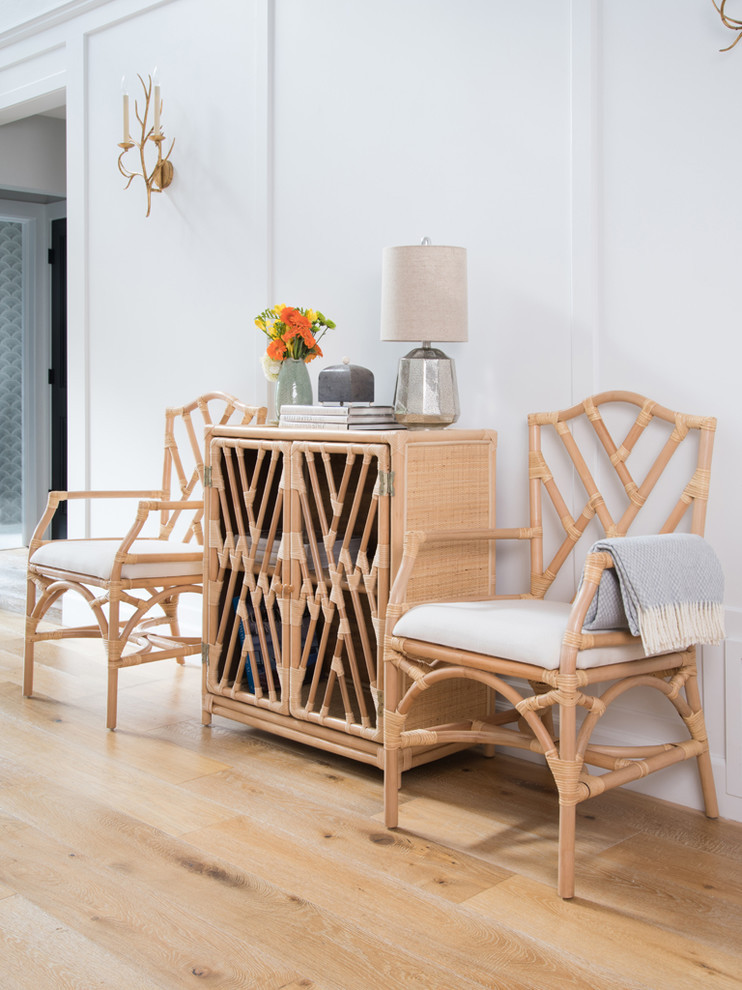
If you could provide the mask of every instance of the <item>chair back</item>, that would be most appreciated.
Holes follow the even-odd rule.
[[[676,413],[634,392],[611,391],[592,396],[570,409],[553,413],[536,413],[529,415],[529,468],[531,531],[531,596],[542,599],[581,540],[585,552],[597,538],[626,536],[639,515],[649,523],[649,532],[667,533],[675,531],[688,512],[690,532],[703,535],[716,419]],[[558,517],[556,549],[545,556],[542,492]],[[689,456],[685,459],[674,456],[681,446]],[[546,432],[552,434],[548,452]]]
[[[214,424],[240,426],[265,424],[267,411],[265,407],[250,406],[223,392],[210,392],[199,397],[186,406],[167,409],[165,417],[165,443],[162,490],[164,498],[178,504],[161,512],[159,537],[163,539],[176,538],[185,543],[193,541],[203,546],[203,532],[202,527],[203,507],[192,511],[188,504],[203,500],[204,470],[203,449],[205,428]]]

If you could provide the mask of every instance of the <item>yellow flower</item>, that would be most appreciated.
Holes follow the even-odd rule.
[[[317,318],[317,312],[312,309],[308,309],[305,314],[310,323],[314,323]]]

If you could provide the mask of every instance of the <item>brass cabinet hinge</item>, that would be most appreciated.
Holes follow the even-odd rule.
[[[394,481],[394,472],[379,470],[378,475],[379,495],[386,496],[394,496],[394,489],[393,485]]]
[[[212,486],[212,466],[204,466],[204,481],[203,483],[205,488]]]
[[[207,643],[202,642],[202,647],[201,651],[202,663],[204,666],[208,666],[209,648]]]

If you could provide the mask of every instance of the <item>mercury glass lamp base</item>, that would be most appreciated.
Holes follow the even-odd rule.
[[[394,403],[395,418],[410,429],[444,428],[456,422],[460,413],[456,375],[454,361],[437,348],[422,346],[412,350],[399,361],[398,373]]]

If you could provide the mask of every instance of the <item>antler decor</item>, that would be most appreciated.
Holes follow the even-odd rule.
[[[165,140],[160,121],[162,106],[159,84],[155,84],[153,93],[152,77],[148,75],[148,82],[138,75],[144,91],[145,101],[143,115],[140,117],[138,105],[135,100],[135,112],[137,120],[141,126],[141,141],[136,141],[131,138],[129,131],[129,93],[123,93],[123,113],[124,127],[123,140],[118,146],[123,149],[118,159],[118,168],[122,175],[128,179],[125,189],[129,188],[134,178],[138,176],[143,178],[147,193],[147,218],[150,214],[152,192],[160,192],[172,183],[174,168],[169,159],[174,143],[174,138],[166,155],[162,157],[162,145]],[[140,156],[141,171],[130,171],[123,164],[123,157],[132,147],[138,147]],[[148,174],[145,156],[145,149],[148,141],[155,142],[157,149],[157,160]],[[148,127],[148,120],[151,101],[153,105],[153,126]]]
[[[730,17],[725,13],[726,0],[721,0],[721,6],[717,5],[716,0],[711,0],[719,14],[724,25],[728,28],[737,32],[737,36],[733,42],[728,47],[719,50],[724,52],[732,49],[739,41],[742,36],[742,20],[738,20]]]

